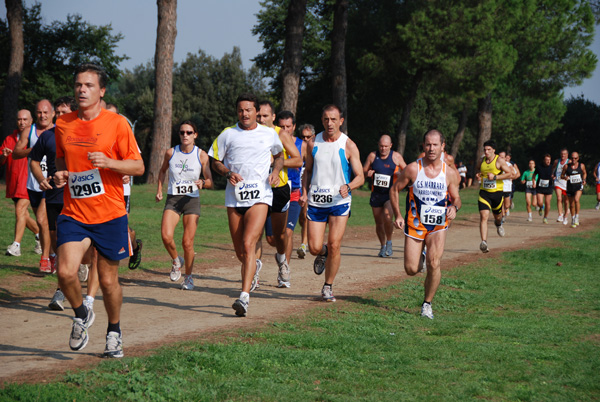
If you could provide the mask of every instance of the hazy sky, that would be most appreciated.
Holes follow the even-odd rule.
[[[244,66],[247,70],[253,64],[250,60],[262,51],[262,44],[251,33],[251,29],[256,23],[256,15],[260,9],[259,0],[178,0],[177,19],[177,33],[174,58],[177,63],[183,61],[188,53],[196,53],[199,49],[216,58],[220,58],[236,46],[240,48]],[[122,33],[124,38],[119,45],[116,53],[128,55],[130,59],[122,63],[121,67],[131,69],[135,66],[152,60],[155,49],[157,14],[156,0],[43,0],[42,5],[42,13],[46,24],[56,20],[65,21],[68,14],[81,14],[83,19],[95,25],[103,25],[112,24],[114,33]],[[583,93],[584,97],[600,105],[600,62],[593,77],[584,81],[583,86],[565,89],[565,97],[577,96]],[[595,39],[592,49],[600,60],[600,26],[597,26]],[[7,14],[3,1],[0,16],[4,20]],[[34,0],[24,0],[28,6],[33,5]]]

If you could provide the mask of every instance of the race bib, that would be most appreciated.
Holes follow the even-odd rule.
[[[375,173],[373,182],[374,186],[386,188],[390,188],[391,176],[382,174]]]
[[[329,187],[319,187],[317,188],[311,188],[311,199],[313,203],[320,204],[329,204],[333,202],[333,188]]]
[[[548,187],[549,185],[549,180],[544,180],[540,179],[539,182],[538,187]]]
[[[529,188],[533,188],[533,181],[529,180],[527,181],[526,182],[526,187]]]
[[[105,192],[101,176],[98,169],[94,169],[82,172],[69,172],[69,187],[71,198],[78,199],[89,198],[104,194]]]
[[[496,180],[490,180],[486,178],[484,178],[483,181],[483,188],[487,190],[491,190],[496,189]]]
[[[235,189],[235,194],[237,202],[245,202],[257,200],[263,198],[263,186],[260,181],[243,181],[236,184]]]
[[[426,205],[421,205],[420,212],[420,218],[422,223],[428,225],[441,225],[445,223],[446,217],[446,207]]]
[[[571,184],[577,184],[582,182],[581,175],[579,174],[575,174],[577,175],[571,175],[569,178]]]
[[[174,195],[184,195],[188,194],[193,193],[198,190],[198,188],[194,181],[190,180],[182,180],[178,182],[176,182],[172,189]]]

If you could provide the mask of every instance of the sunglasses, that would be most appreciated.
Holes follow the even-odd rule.
[[[180,131],[179,134],[183,136],[184,135],[192,135],[195,133],[192,131]]]

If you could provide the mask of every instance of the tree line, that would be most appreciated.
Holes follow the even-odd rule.
[[[448,152],[467,163],[481,158],[483,141],[493,137],[501,149],[509,150],[520,164],[547,151],[556,155],[561,146],[575,146],[588,166],[600,158],[600,147],[585,144],[597,144],[598,105],[580,98],[563,100],[563,88],[578,85],[593,72],[598,61],[590,49],[599,12],[598,2],[567,0],[404,0],[263,0],[253,32],[265,48],[248,71],[243,69],[239,49],[235,48],[218,59],[207,55],[201,50],[189,54],[181,63],[173,63],[171,42],[175,42],[177,0],[157,0],[159,20],[155,61],[129,70],[118,69],[125,56],[116,54],[115,47],[123,36],[113,33],[111,25],[93,26],[77,15],[68,16],[66,22],[42,23],[41,3],[25,8],[19,0],[6,0],[7,21],[0,21],[0,50],[11,58],[0,60],[0,89],[3,93],[3,137],[12,130],[17,108],[32,108],[36,100],[70,94],[73,66],[83,61],[94,61],[104,66],[112,79],[106,100],[116,104],[135,125],[135,134],[149,167],[148,181],[153,183],[151,155],[161,155],[176,140],[176,124],[187,118],[198,123],[200,146],[206,149],[223,128],[235,123],[234,101],[238,93],[248,90],[274,102],[278,108],[295,111],[299,123],[309,122],[320,128],[320,108],[327,103],[338,103],[346,117],[346,130],[366,156],[383,133],[393,136],[396,148],[410,161],[420,152],[419,143],[424,131],[435,127],[446,135]],[[22,32],[24,62],[15,98],[14,71],[15,30]]]

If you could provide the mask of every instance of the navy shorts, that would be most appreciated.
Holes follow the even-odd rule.
[[[45,197],[45,192],[43,191],[40,192],[27,189],[28,194],[30,202],[32,208],[38,208],[41,203],[41,202]]]
[[[131,255],[131,244],[129,236],[127,215],[99,224],[86,224],[79,222],[68,216],[60,214],[57,219],[57,247],[68,242],[79,242],[87,238],[92,239],[92,244],[102,256],[109,260],[118,261],[127,258]]]
[[[390,197],[389,196],[389,192],[385,193],[381,193],[373,192],[371,193],[370,202],[370,206],[376,208],[378,208],[383,207],[386,202],[389,201]]]
[[[329,216],[350,216],[350,203],[339,205],[329,207],[322,207],[308,206],[307,215],[308,220],[318,222],[328,222]]]

